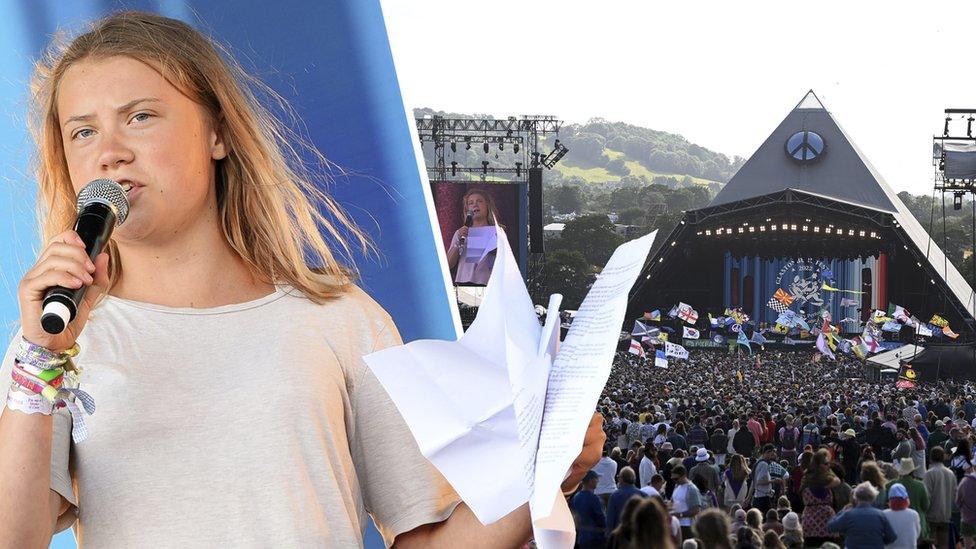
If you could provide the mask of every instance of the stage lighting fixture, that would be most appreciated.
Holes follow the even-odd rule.
[[[716,230],[716,235],[720,235],[723,234],[723,229],[720,228]]]
[[[754,233],[755,231],[755,227],[751,226],[748,228],[750,233]]]
[[[948,137],[949,133],[949,121],[950,123],[952,117],[948,116],[945,118],[944,135],[944,136]]]
[[[659,258],[659,263],[662,262],[663,262],[663,257]]]
[[[451,151],[456,153],[457,148],[456,143],[457,142],[452,141],[450,145]]]
[[[522,167],[522,162],[517,162],[515,163],[516,169],[516,175],[517,177],[521,177]]]
[[[871,238],[875,238],[877,237],[877,233],[873,231],[869,233]]]
[[[499,144],[499,151],[503,151],[504,149],[504,142],[500,141]]]
[[[921,267],[921,263],[920,262],[916,262],[918,267]]]
[[[483,174],[487,175],[488,171],[488,169],[489,161],[482,161],[483,169]]]
[[[745,232],[743,231],[745,231],[743,227],[739,227],[738,232],[741,234]]]
[[[831,234],[832,233],[832,229],[831,227],[828,227],[824,229],[827,234]]]
[[[676,241],[672,241],[671,244],[672,247],[676,245]]]
[[[766,226],[764,225],[762,226],[760,226],[760,232],[765,232],[766,230]]]
[[[797,225],[795,224],[791,224],[790,229],[795,231],[797,229]]]
[[[787,230],[789,226],[787,226],[789,225],[784,223],[781,227],[782,230]]]
[[[452,161],[451,163],[452,171],[452,176],[456,176],[457,174],[457,167],[458,163],[456,161]]]
[[[801,228],[801,230],[805,232],[809,230],[809,226],[807,225],[803,225]]]
[[[513,144],[513,150],[515,154],[519,153],[520,147],[520,146],[517,142]]]
[[[486,155],[489,151],[489,145],[486,141],[483,145],[483,150]]]
[[[813,233],[819,233],[820,231],[820,227],[815,225]]]
[[[773,231],[776,231],[777,229],[777,225],[773,224],[775,225],[771,225],[770,229]]]
[[[705,233],[706,236],[711,236],[711,230],[706,230]]]
[[[854,236],[854,231],[855,230],[851,229],[848,231],[848,235],[850,236]]]
[[[685,221],[684,220],[680,220],[679,223],[679,224],[684,225],[685,223]]]
[[[465,136],[464,139],[466,146],[466,150],[470,150],[471,148],[471,141],[470,136]]]
[[[963,193],[957,193],[954,193],[953,202],[953,209],[957,211],[962,209],[963,201]]]
[[[860,230],[859,232],[859,236],[862,237],[866,236],[866,232],[864,230]]]
[[[732,232],[733,232],[731,228],[726,228],[726,233],[728,234],[732,234]]]

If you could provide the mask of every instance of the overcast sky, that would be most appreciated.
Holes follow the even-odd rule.
[[[553,114],[570,123],[598,117],[680,134],[693,142],[724,154],[748,157],[811,87],[896,192],[932,193],[931,136],[942,132],[945,107],[976,108],[976,54],[970,40],[976,30],[976,1],[912,4],[910,11],[892,2],[773,2],[541,1],[381,0],[406,104],[457,112],[482,112],[496,115]]]

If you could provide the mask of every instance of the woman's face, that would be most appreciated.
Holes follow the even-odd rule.
[[[484,196],[475,192],[467,197],[465,206],[467,212],[470,212],[476,221],[483,221],[487,219],[487,202]]]
[[[59,86],[57,107],[69,176],[76,193],[90,181],[99,178],[110,178],[133,187],[129,194],[130,211],[128,219],[113,235],[120,242],[144,241],[155,242],[176,236],[216,208],[214,181],[214,161],[227,155],[223,145],[210,123],[205,109],[181,93],[152,68],[139,61],[126,57],[111,57],[106,59],[81,61],[68,68]]]

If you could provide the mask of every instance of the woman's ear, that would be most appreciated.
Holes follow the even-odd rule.
[[[220,115],[212,126],[210,132],[209,140],[211,156],[212,160],[221,160],[225,158],[229,151],[229,147],[226,143],[224,137],[224,122],[223,115]]]

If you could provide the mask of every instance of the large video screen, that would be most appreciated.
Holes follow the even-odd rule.
[[[452,279],[456,284],[482,286],[486,284],[495,256],[495,224],[501,225],[507,235],[509,244],[518,262],[520,248],[518,240],[522,231],[518,231],[519,207],[519,185],[514,183],[487,183],[479,182],[465,183],[440,181],[431,183],[433,197],[443,244],[447,253]]]

